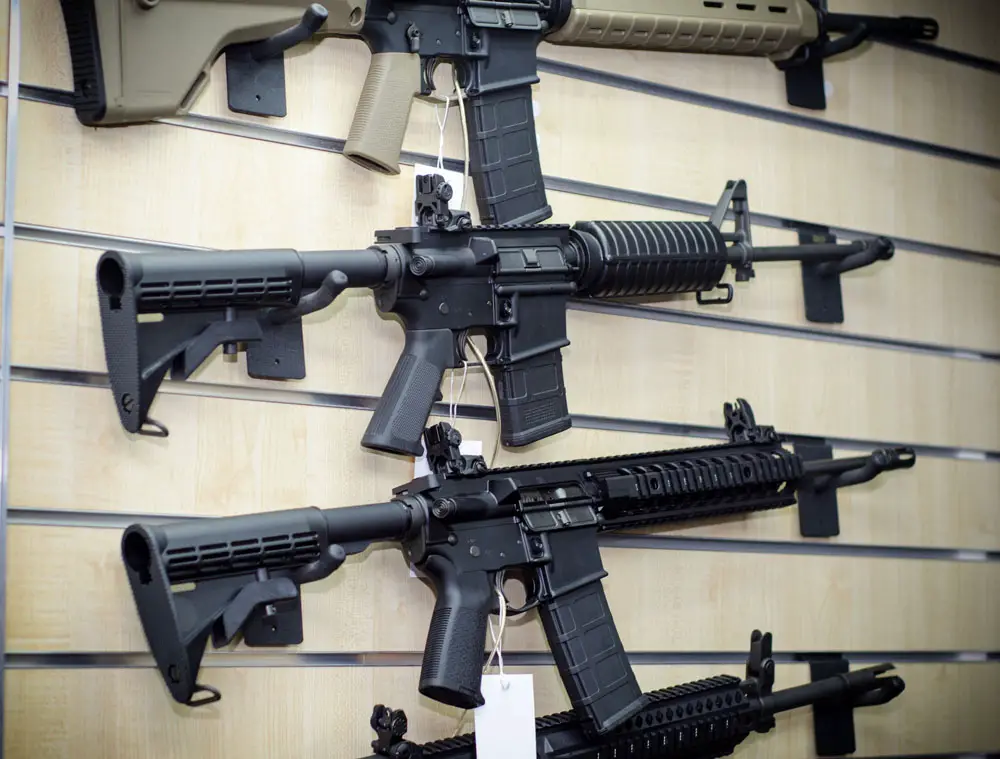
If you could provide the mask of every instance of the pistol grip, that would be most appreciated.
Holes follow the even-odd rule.
[[[571,420],[568,410],[562,368],[562,357],[559,349],[543,353],[506,366],[499,365],[492,368],[498,396],[501,428],[501,438],[503,445],[515,447],[524,446],[570,428]]]
[[[444,370],[453,365],[455,354],[453,333],[449,329],[437,330],[407,330],[404,349],[383,392],[362,440],[363,447],[390,452],[418,456],[422,453],[421,437],[433,404],[438,394]]]
[[[466,117],[469,135],[469,169],[474,185],[481,223],[501,225],[538,223],[550,217],[552,212],[546,198],[538,151],[530,85],[523,85],[512,88],[487,92],[469,99]]]
[[[481,571],[459,573],[451,562],[439,556],[431,556],[420,568],[434,581],[437,598],[425,647],[418,689],[421,694],[441,703],[465,709],[475,708],[484,704],[481,687],[485,636],[489,614],[494,605],[494,595],[487,574]]]
[[[370,170],[393,175],[400,174],[399,159],[413,99],[421,90],[420,62],[417,53],[377,53],[373,55],[344,150],[344,155],[352,161]]]

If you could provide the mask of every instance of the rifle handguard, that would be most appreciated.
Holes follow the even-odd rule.
[[[580,253],[582,271],[578,286],[578,295],[598,298],[653,295],[707,291],[715,287],[724,274],[728,265],[727,248],[720,229],[708,222],[676,222],[590,221],[577,223],[573,228],[572,237]]]

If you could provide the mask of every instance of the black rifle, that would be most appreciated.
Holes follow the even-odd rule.
[[[482,329],[488,336],[487,358],[497,389],[503,444],[522,446],[571,427],[563,379],[561,349],[568,345],[565,310],[570,297],[601,299],[697,292],[699,303],[729,303],[734,287],[719,283],[731,265],[739,282],[753,278],[755,261],[809,261],[817,278],[825,279],[893,256],[893,242],[881,237],[842,244],[753,247],[745,182],[730,182],[708,222],[579,222],[575,226],[471,227],[467,214],[452,214],[447,207],[448,187],[439,176],[419,178],[418,214],[422,225],[377,233],[376,244],[366,250],[307,252],[272,250],[128,254],[109,250],[99,259],[97,278],[105,351],[112,393],[123,426],[130,432],[167,435],[166,427],[148,417],[149,407],[168,370],[174,379],[187,379],[221,344],[229,354],[246,345],[248,375],[264,379],[300,379],[306,375],[301,316],[326,307],[348,287],[372,287],[379,312],[400,316],[406,330],[406,343],[361,442],[368,448],[412,455],[421,454],[420,437],[437,396],[445,369],[462,366],[468,332]],[[720,230],[730,209],[735,217],[735,232]],[[140,314],[162,313],[162,321],[139,323]],[[716,289],[723,297],[703,297]]]
[[[800,686],[773,692],[775,664],[771,656],[771,635],[754,631],[744,681],[730,675],[721,675],[643,694],[647,703],[633,718],[604,736],[596,736],[575,712],[567,711],[535,719],[537,759],[711,759],[730,755],[752,732],[767,733],[775,727],[774,714],[812,705],[848,712],[859,707],[886,704],[902,693],[906,685],[898,675],[882,676],[894,668],[888,663],[822,679]],[[365,759],[476,759],[475,733],[421,744],[404,740],[408,725],[405,712],[378,705],[374,708],[370,723],[378,738],[372,742],[373,755]]]
[[[412,563],[433,581],[437,598],[424,653],[419,689],[423,695],[449,705],[471,709],[484,703],[479,687],[488,614],[499,611],[498,589],[509,572],[523,577],[529,599],[513,615],[538,607],[547,639],[574,708],[602,734],[623,723],[645,704],[614,624],[601,582],[605,574],[598,546],[598,532],[794,505],[798,490],[825,491],[870,480],[883,471],[913,466],[915,459],[911,448],[881,449],[860,457],[807,461],[785,449],[772,427],[757,426],[747,402],[724,406],[729,443],[705,447],[489,470],[483,459],[459,454],[460,434],[444,422],[429,429],[425,436],[431,473],[395,489],[393,501],[327,510],[309,508],[214,519],[190,519],[159,526],[136,524],[124,531],[123,558],[145,634],[162,675],[176,701],[193,706],[219,699],[217,690],[195,682],[209,634],[215,647],[228,644],[242,631],[247,646],[284,645],[302,642],[300,585],[327,577],[352,555],[379,541],[401,542]],[[176,592],[172,586],[192,582],[195,588]]]

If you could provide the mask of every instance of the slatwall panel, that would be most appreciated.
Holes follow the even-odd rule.
[[[806,115],[784,104],[782,76],[767,61],[543,47],[537,126],[555,219],[693,220],[735,177],[748,179],[756,244],[793,244],[795,220],[898,238],[896,258],[844,277],[845,324],[807,323],[796,264],[761,265],[728,306],[701,308],[689,297],[569,312],[565,365],[574,429],[523,449],[499,452],[499,466],[712,443],[722,426],[722,402],[745,396],[763,422],[786,433],[833,438],[838,456],[886,442],[921,446],[917,467],[840,493],[841,535],[825,541],[800,538],[796,509],[689,524],[606,541],[607,593],[625,646],[644,657],[638,679],[647,690],[740,668],[751,629],[771,629],[781,653],[840,652],[863,663],[896,657],[908,688],[896,702],[857,713],[858,755],[884,757],[1000,751],[995,705],[1000,699],[1000,423],[1000,268],[992,258],[1000,254],[1000,77],[992,72],[881,44],[827,66],[829,109]],[[413,172],[408,162],[394,179],[367,173],[339,155],[370,57],[357,41],[327,40],[287,55],[288,117],[273,121],[228,112],[222,61],[189,117],[122,129],[84,129],[58,97],[72,82],[58,0],[22,0],[19,114],[11,316],[12,342],[4,749],[12,757],[357,757],[368,753],[370,708],[375,702],[406,708],[415,740],[451,736],[459,715],[418,696],[415,682],[434,597],[393,548],[369,549],[327,580],[303,587],[305,642],[252,660],[243,647],[209,657],[201,679],[223,690],[223,702],[195,713],[174,705],[150,665],[118,554],[121,526],[137,514],[218,516],[312,505],[328,508],[383,500],[411,474],[410,460],[361,450],[361,433],[403,343],[399,325],[376,317],[369,294],[356,292],[306,319],[307,379],[293,383],[255,381],[216,354],[188,383],[166,383],[152,410],[172,431],[163,441],[123,433],[106,388],[93,265],[103,249],[179,245],[213,248],[355,249],[370,244],[374,230],[409,223]],[[985,0],[892,0],[877,12],[939,17],[944,45],[976,56],[995,56],[996,4]],[[779,717],[777,731],[750,739],[736,756],[813,757],[810,712]],[[404,150],[436,154],[439,134],[431,106],[414,105]],[[567,708],[567,699],[551,666],[531,666],[538,713]],[[504,644],[510,655],[547,649],[538,621],[531,613],[510,628]],[[461,418],[459,428],[492,452],[493,423]],[[463,404],[489,405],[483,374],[472,369]],[[778,687],[807,682],[805,664],[780,663]],[[444,135],[445,158],[462,158],[457,116]],[[861,0],[834,0],[835,10],[871,11]]]

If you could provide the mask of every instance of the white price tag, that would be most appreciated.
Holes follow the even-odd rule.
[[[431,165],[421,164],[415,164],[414,169],[415,177],[420,176],[438,174],[444,177],[445,181],[452,187],[453,193],[453,197],[449,204],[452,211],[470,210],[461,208],[464,186],[464,176],[462,172],[448,170]],[[414,182],[413,202],[415,203],[416,199],[416,182]],[[413,224],[417,223],[416,215],[414,212],[413,217]]]
[[[533,682],[533,674],[506,674],[502,675],[483,675],[482,680],[482,691],[486,705],[474,709],[476,753],[477,759],[536,759],[536,745]]]

